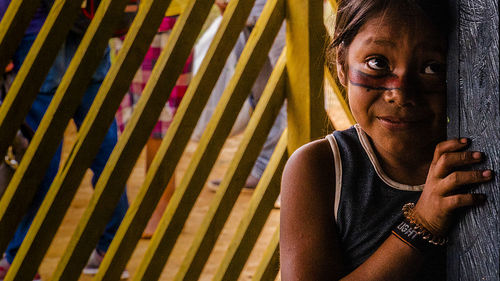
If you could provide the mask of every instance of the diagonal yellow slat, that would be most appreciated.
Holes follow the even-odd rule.
[[[337,0],[329,0],[329,4],[330,4],[334,12],[335,11],[336,11],[338,7],[338,5]]]
[[[251,281],[271,281],[275,280],[276,276],[279,271],[279,228],[277,228],[262,259]]]
[[[37,9],[40,5],[40,0],[19,0],[11,2],[2,19],[0,25],[0,75],[2,75],[6,66],[11,59],[24,34],[24,32],[27,28]]]
[[[96,186],[94,194],[71,240],[65,255],[64,267],[67,268],[81,262],[80,254],[84,249],[93,248],[99,238],[99,234],[103,231],[107,221],[112,214],[113,209],[109,209],[110,203],[118,201],[125,185],[127,177],[122,176],[130,173],[160,114],[181,72],[194,44],[195,40],[212,5],[210,0],[203,1],[191,1],[185,12],[181,15],[177,24],[171,34],[169,42],[159,58],[146,87],[127,127],[111,156]],[[117,267],[108,273],[106,280],[119,279],[121,271]],[[65,269],[65,273],[61,268],[60,280],[67,280],[66,275],[73,274],[71,270]],[[124,263],[127,260],[120,257]],[[146,217],[142,219],[147,222]]]
[[[58,148],[68,122],[73,115],[81,101],[87,86],[95,70],[99,64],[113,30],[113,23],[117,23],[126,5],[126,0],[108,0],[102,2],[99,10],[82,41],[59,86],[45,115],[40,124],[22,162],[10,184],[11,188],[16,192],[13,198],[20,198],[24,204],[28,205],[30,201],[25,199],[29,196],[33,196],[39,183],[44,177],[44,172],[50,163],[52,156]],[[15,280],[19,280],[30,273],[34,274],[45,252],[43,244],[48,247],[52,237],[44,235],[45,240],[40,237],[35,237],[31,241],[28,237],[25,244],[20,249],[9,271],[9,275],[16,275]],[[58,224],[48,223],[43,226],[49,229],[56,228]],[[47,233],[45,229],[39,227],[38,233]],[[14,203],[15,199],[10,204],[20,204]]]
[[[44,80],[71,25],[77,14],[80,5],[74,1],[61,1],[56,1],[26,58],[11,87],[9,92],[0,108],[0,137],[0,155],[5,155],[6,149],[13,139],[17,130],[20,126],[28,112]],[[24,189],[20,191],[27,193],[20,197],[14,188],[10,187],[6,191],[0,202],[0,231],[3,233],[0,236],[0,252],[3,252],[13,235],[19,222],[27,209],[27,203],[31,200],[32,196],[31,191]],[[25,159],[21,163],[30,161]],[[45,170],[40,172],[44,174]]]
[[[283,53],[265,88],[257,106],[245,131],[243,138],[237,151],[220,186],[214,199],[213,199],[202,223],[174,280],[197,280],[231,211],[237,199],[241,189],[255,162],[277,115],[278,115],[284,100],[285,90],[285,57]]]
[[[280,192],[280,185],[282,172],[288,156],[287,151],[287,139],[288,133],[285,129],[275,149],[275,151],[252,197],[248,208],[243,218],[238,226],[235,234],[212,281],[229,280],[237,280],[251,252]]]
[[[145,181],[125,217],[102,263],[95,280],[108,280],[108,276],[116,276],[124,267],[139,239],[148,219],[151,215],[168,181],[172,175],[200,115],[216,82],[220,72],[238,36],[253,5],[253,0],[235,1],[236,5],[229,5],[226,10],[220,27],[213,41],[197,74],[192,81],[184,96],[171,125],[148,171]],[[169,252],[165,251],[163,254],[168,256]]]
[[[20,198],[24,204],[28,205],[30,201],[25,199],[29,196],[33,196],[39,183],[44,178],[44,173],[60,143],[68,122],[76,110],[84,94],[87,86],[95,70],[99,64],[105,49],[108,45],[108,40],[113,31],[113,27],[118,21],[126,4],[125,0],[102,1],[99,10],[96,14],[92,23],[89,27],[54,96],[45,116],[42,120],[30,145],[24,156],[26,160],[22,162],[10,184],[16,192],[13,198]],[[48,246],[52,237],[44,235],[45,241],[40,237],[34,237],[32,241],[27,237],[25,245],[21,247],[9,271],[11,275],[16,275],[17,280],[28,274],[35,273],[45,253],[43,244]],[[48,223],[38,229],[38,233],[47,233],[43,227],[50,229],[57,228],[58,224]]]
[[[194,204],[224,142],[229,133],[234,122],[266,58],[273,41],[268,39],[274,37],[278,32],[280,25],[276,24],[284,11],[277,1],[269,1],[274,4],[262,14],[253,31],[236,67],[234,76],[227,87],[217,107],[215,112],[204,133],[192,160],[180,184],[177,188],[153,237],[144,259],[139,267],[133,280],[155,280],[159,275],[177,238],[181,231],[187,217]]]
[[[138,132],[145,137],[135,139],[136,147],[130,147],[132,153],[138,155],[157,119],[163,106],[181,71],[187,57],[203,22],[197,21],[206,17],[210,6],[208,2],[198,1],[193,1],[187,9],[186,16],[181,16],[179,23],[175,28],[171,37],[174,44],[167,47],[157,64],[150,81],[156,81],[154,87],[148,86],[145,90],[145,96],[139,104],[139,109],[143,106],[145,101],[149,109],[147,119],[138,121],[145,121],[144,126],[139,127]],[[96,187],[96,191],[70,243],[66,252],[58,266],[54,275],[53,280],[72,280],[77,277],[99,236],[112,212],[109,206],[114,206],[122,193],[126,177],[115,175],[123,171],[119,169],[106,168],[101,177]],[[122,97],[110,91],[107,96],[98,96],[81,129],[73,153],[65,167],[70,167],[76,171],[79,165],[78,159],[83,157],[89,147],[92,143],[90,141],[104,120],[111,118]],[[150,42],[168,4],[163,1],[147,2],[140,10],[124,44],[124,48],[117,58],[125,64],[123,51],[132,51],[129,45],[145,39],[139,36],[146,30],[142,30],[146,24],[149,31],[148,42]],[[115,164],[119,161],[125,170],[132,168],[137,157],[121,154],[115,149],[109,161]],[[164,68],[169,68],[169,72],[162,72]],[[67,180],[71,180],[71,173],[66,173],[70,175]],[[190,10],[199,10],[191,14]],[[103,87],[109,86],[104,81]],[[137,122],[135,116],[132,122]],[[112,107],[112,111],[106,109]],[[120,72],[121,68],[115,71]]]
[[[302,145],[325,134],[324,127],[328,120],[324,108],[323,82],[324,48],[326,33],[323,21],[323,1],[287,0],[287,15],[287,61],[288,83],[287,89],[288,109],[289,151],[290,153]]]
[[[145,9],[142,18],[138,15],[139,21],[131,29],[129,35],[131,38],[124,46],[122,56],[119,56],[117,64],[110,69],[111,78],[107,78],[108,83],[104,82],[105,87],[104,95],[111,88],[115,94],[115,109],[112,111],[101,111],[108,114],[109,124],[113,118],[116,108],[121,100],[122,95],[128,87],[128,82],[122,81],[130,81],[141,60],[140,55],[144,55],[153,36],[160,22],[168,3],[163,2],[163,12],[156,7],[149,9]],[[55,221],[62,219],[62,216],[67,208],[76,189],[83,173],[81,175],[69,177],[61,189],[61,182],[55,184],[56,188],[50,191],[48,197],[49,199],[41,209],[39,216],[42,220]],[[55,233],[56,227],[47,233],[38,233],[35,235],[44,235],[48,237],[54,236],[50,233]],[[90,154],[88,150],[82,150],[80,155],[87,156],[92,160],[93,157],[85,154]],[[85,141],[91,141],[88,144],[92,146],[92,141],[95,141],[93,146],[100,142],[90,137]],[[83,164],[80,168],[84,173],[87,166]],[[152,11],[158,16],[154,17],[146,11]],[[34,221],[33,226],[37,226],[37,220]],[[52,205],[51,202],[54,202],[54,197],[57,203]],[[106,130],[107,126],[102,126],[102,129]],[[58,198],[55,196],[61,191]],[[124,61],[125,57],[130,58]],[[38,241],[36,238],[32,240]],[[143,25],[144,22],[148,23]]]
[[[325,66],[324,70],[325,76],[328,82],[331,86],[332,87],[337,99],[339,102],[342,108],[343,112],[348,119],[351,124],[352,125],[356,123],[356,122],[351,112],[348,104],[346,100],[342,94],[342,92],[329,69]]]
[[[46,20],[16,77],[0,109],[0,151],[0,155],[5,155],[7,148],[11,143],[18,129],[22,123],[30,108],[56,56],[59,49],[71,27],[72,23],[75,19],[80,5],[79,1],[63,0],[57,0],[54,4]],[[10,223],[4,224],[3,209],[0,203],[0,229],[15,229],[15,224]],[[4,240],[0,238],[0,253],[5,249]]]

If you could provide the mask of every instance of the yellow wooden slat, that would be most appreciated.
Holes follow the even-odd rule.
[[[79,105],[89,82],[95,70],[101,61],[105,49],[108,45],[108,40],[112,33],[114,24],[120,19],[127,1],[122,0],[102,1],[96,14],[72,60],[37,131],[26,154],[23,162],[17,171],[11,183],[15,186],[16,191],[23,189],[31,190],[34,194],[37,185],[44,175],[39,170],[45,171],[45,167],[49,165],[52,155],[57,149],[67,124]],[[32,230],[21,247],[11,268],[10,275],[16,274],[15,280],[20,280],[29,272],[35,273],[41,261],[46,250],[50,244],[51,234],[57,230],[58,220],[49,214],[48,220],[39,219],[34,221]],[[65,212],[57,210],[58,214],[61,220]],[[29,205],[29,200],[25,203]]]
[[[200,115],[216,82],[218,76],[238,36],[253,5],[252,1],[238,1],[236,6],[229,6],[226,10],[220,27],[203,61],[197,74],[191,82],[185,94],[169,129],[148,171],[145,181],[131,206],[111,244],[95,280],[108,280],[109,272],[117,272],[124,267],[140,237],[143,230],[168,181],[172,175]],[[167,250],[163,255],[168,255]],[[121,138],[125,137],[125,133]]]
[[[287,59],[288,85],[287,89],[288,109],[289,153],[293,151],[302,145],[325,134],[324,129],[327,119],[324,108],[323,82],[324,46],[326,33],[323,22],[323,1],[288,0],[287,5]]]
[[[285,74],[285,56],[283,55],[278,62],[276,67],[270,77],[257,106],[245,131],[243,138],[223,180],[218,189],[216,196],[212,201],[203,221],[186,256],[181,265],[179,271],[173,280],[197,280],[216,242],[216,237],[218,237],[237,199],[241,189],[255,162],[277,115],[278,115],[284,100]]]
[[[336,11],[338,7],[337,0],[329,0],[329,4],[331,5],[333,11]]]
[[[71,25],[77,14],[80,5],[74,1],[61,1],[56,1],[26,58],[9,91],[0,109],[0,151],[0,155],[4,155],[8,146],[14,138],[17,131],[28,112],[44,80]],[[31,199],[34,191],[24,189],[17,193],[13,188],[8,188],[5,193],[0,202],[0,229],[3,233],[0,236],[0,253],[4,251],[15,231],[17,226],[27,209],[27,204]]]
[[[210,0],[204,1],[191,1],[184,14],[179,19],[170,36],[170,40],[156,63],[155,67],[130,121],[120,140],[112,154],[96,186],[94,194],[70,242],[70,246],[67,251],[68,260],[65,267],[72,266],[72,263],[77,263],[82,249],[91,248],[97,243],[99,230],[103,230],[106,223],[113,210],[109,208],[110,202],[118,202],[127,178],[122,176],[130,173],[160,114],[181,71],[204,21],[212,5]],[[119,279],[122,269],[113,266],[112,270],[108,270],[106,280]],[[120,256],[119,261],[121,259],[123,268],[128,257]],[[66,280],[63,272],[60,280]],[[143,217],[144,222],[147,222],[147,217]],[[71,274],[68,269],[66,274]]]
[[[282,134],[268,165],[252,197],[246,212],[237,228],[236,232],[212,281],[229,280],[237,280],[246,262],[269,215],[280,192],[280,185],[282,172],[288,156],[287,151],[287,139],[288,133],[286,129]]]
[[[252,281],[271,281],[275,280],[276,276],[279,271],[279,228],[277,228],[267,249],[257,269],[257,270],[252,279]]]
[[[27,28],[37,9],[40,5],[40,0],[20,0],[16,1],[12,1],[2,18],[0,25],[0,76],[4,73],[5,68],[14,54],[24,34],[24,32]]]
[[[106,168],[101,177],[96,187],[96,191],[90,202],[90,206],[85,213],[54,275],[54,280],[71,280],[78,277],[78,274],[99,237],[100,231],[95,229],[104,229],[105,223],[113,211],[106,207],[115,205],[122,192],[126,179],[122,175],[116,176],[117,172],[121,173],[121,169]],[[195,21],[204,18],[203,11],[208,13],[208,9],[200,8],[201,13],[187,13],[188,18],[181,16],[179,23],[174,29],[171,38],[175,45],[168,45],[157,63],[150,81],[156,81],[154,87],[147,86],[144,93],[145,100],[140,101],[138,105],[140,109],[145,103],[151,110],[149,120],[144,126],[139,126],[136,131],[145,137],[135,139],[137,146],[133,147],[128,143],[128,148],[133,156],[136,150],[140,151],[145,142],[162,108],[182,69],[183,63],[186,59],[197,35],[196,26],[203,24]],[[84,156],[85,151],[91,143],[89,142],[99,128],[103,120],[107,121],[112,115],[118,106],[122,95],[109,91],[107,96],[98,95],[92,108],[82,126],[74,151],[65,167],[71,167],[77,171],[79,164],[77,159]],[[165,10],[169,3],[164,1],[147,2],[142,6],[124,43],[124,47],[118,56],[118,64],[125,64],[123,52],[133,54],[137,42],[150,41],[156,30]],[[122,155],[115,149],[109,160],[113,165],[120,161],[124,170],[131,169],[137,157],[131,156],[124,153]],[[198,1],[192,3],[200,7],[209,6],[207,2]],[[122,71],[122,69],[115,69],[116,73],[111,70],[107,78]],[[124,142],[120,142],[117,148],[122,150]],[[113,85],[107,85],[105,79],[102,89]],[[166,68],[171,68],[169,72],[160,72]],[[145,51],[148,45],[144,45],[140,48]],[[155,116],[155,110],[160,106],[160,110]],[[137,118],[133,117],[132,123],[136,122]],[[92,212],[93,208],[102,211]],[[145,39],[143,33],[149,34]],[[152,124],[149,130],[147,124]],[[192,27],[191,31],[186,26]],[[111,106],[112,110],[107,109]]]
[[[45,22],[24,61],[23,65],[20,69],[0,109],[0,143],[0,155],[5,155],[6,150],[14,138],[17,130],[20,126],[28,112],[55,58],[60,47],[77,15],[79,4],[69,0],[57,0],[54,4]],[[4,245],[0,240],[0,250],[3,250],[2,245]]]
[[[115,94],[123,95],[128,87],[123,81],[130,81],[135,71],[142,60],[140,54],[144,54],[164,14],[156,9],[152,9],[157,15],[154,25],[150,23],[141,27],[142,23],[146,17],[150,21],[156,17],[151,17],[149,13],[143,14],[142,18],[136,28],[132,27],[131,31],[133,35],[129,43],[125,43],[121,58],[110,70],[111,80],[109,75],[103,85],[105,89],[104,94],[108,92],[109,88],[113,89]],[[57,217],[61,218],[70,202],[72,197],[67,194],[75,191],[81,178],[83,174],[67,178],[61,189],[61,181],[54,184],[56,188],[51,190],[47,196],[49,199],[41,209],[42,216],[50,221]],[[102,110],[103,113],[107,112],[110,118],[108,125],[113,118],[114,112],[116,108],[121,100],[121,95],[115,98],[116,107],[111,111]],[[89,157],[88,163],[93,159],[88,150],[82,150],[81,155]],[[88,164],[83,164],[81,169],[84,173]],[[59,173],[71,174],[66,168]],[[92,146],[93,137],[89,137],[86,141],[90,141]],[[54,207],[51,215],[47,208]],[[50,202],[54,202],[54,197],[57,203],[52,206]],[[134,42],[134,38],[138,38],[142,39]],[[60,190],[62,195],[56,198]],[[130,58],[124,63],[125,57]],[[93,145],[94,146],[100,141],[95,141]],[[149,40],[144,38],[149,34]],[[102,126],[105,134],[106,127]],[[44,235],[51,236],[49,233]],[[102,93],[103,87],[100,88]],[[132,56],[128,56],[131,52]],[[35,220],[34,225],[37,225]]]
[[[94,72],[102,60],[102,55],[107,47],[109,38],[113,31],[112,27],[118,20],[122,14],[126,4],[124,0],[103,1],[94,19],[93,24],[89,26],[88,31],[82,40],[47,110],[47,114],[43,118],[29,147],[24,156],[25,157],[10,184],[15,191],[29,190],[33,193],[37,190],[32,186],[37,186],[44,176],[44,172],[50,163],[53,154],[57,150],[64,133],[67,124],[79,105]],[[45,245],[41,241],[36,236],[33,240],[27,239],[25,245],[21,247],[11,268],[11,274],[22,273],[17,275],[19,279],[28,272],[35,272],[44,254],[44,248],[48,247],[50,240],[46,238]],[[44,229],[39,227],[39,232],[46,233]],[[45,227],[55,227],[51,223]],[[24,200],[25,204],[29,204],[29,200]],[[98,24],[103,22],[107,24]]]
[[[342,107],[343,113],[348,119],[351,125],[355,124],[356,122],[351,112],[348,104],[341,90],[338,85],[337,81],[333,78],[332,74],[326,66],[325,67],[325,72],[324,70],[326,80],[332,88],[334,93],[335,93],[336,98]]]
[[[272,38],[277,34],[280,25],[275,23],[283,11],[279,9],[274,9],[270,17],[261,17],[262,21],[256,25],[236,67],[234,76],[224,92],[212,118],[207,127],[182,181],[176,189],[157,230],[152,239],[144,260],[139,267],[133,280],[154,280],[161,274],[161,270],[167,259],[170,252],[200,191],[207,177],[226,138],[229,134],[236,117],[249,93],[261,67],[264,63],[268,52],[273,42]]]

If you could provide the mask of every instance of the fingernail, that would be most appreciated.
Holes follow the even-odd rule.
[[[466,144],[468,141],[468,139],[466,138],[461,138],[460,141],[462,144]]]
[[[480,152],[473,152],[472,157],[475,159],[481,159],[482,155],[482,153]]]
[[[492,174],[491,170],[486,170],[482,172],[482,176],[486,178],[490,177]]]

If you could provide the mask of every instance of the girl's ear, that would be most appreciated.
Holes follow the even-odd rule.
[[[347,87],[346,78],[343,65],[337,62],[336,65],[337,75],[339,79],[339,82],[343,85],[341,86]]]
[[[345,53],[342,46],[341,46],[337,48],[336,57],[336,70],[339,81],[342,85],[342,86],[347,87],[346,76],[346,75],[343,63],[345,62]]]

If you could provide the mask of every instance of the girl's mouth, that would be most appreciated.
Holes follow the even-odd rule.
[[[399,130],[411,128],[421,121],[413,118],[404,118],[392,116],[380,116],[376,118],[381,122],[383,126],[389,129],[394,130]]]

